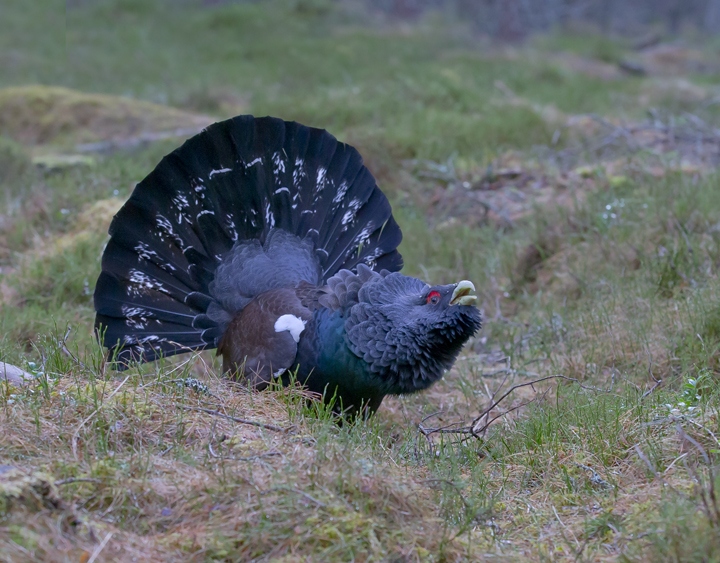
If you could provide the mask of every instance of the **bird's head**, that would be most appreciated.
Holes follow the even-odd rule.
[[[371,369],[387,384],[387,392],[395,394],[418,391],[426,388],[439,379],[451,367],[465,343],[481,326],[480,314],[475,305],[474,285],[466,280],[450,285],[429,286],[420,280],[394,272],[380,280],[365,284],[358,293],[359,303],[352,308],[346,326],[349,344],[353,351],[371,365]]]

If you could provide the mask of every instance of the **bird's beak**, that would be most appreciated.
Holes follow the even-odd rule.
[[[473,283],[467,280],[463,280],[457,284],[454,290],[450,301],[450,305],[462,305],[469,306],[474,304],[477,300],[477,296],[473,294],[475,290]]]

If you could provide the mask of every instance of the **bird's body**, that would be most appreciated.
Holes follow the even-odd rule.
[[[135,191],[113,221],[96,292],[97,327],[120,363],[152,360],[160,356],[216,347],[223,358],[224,371],[258,388],[295,377],[311,390],[336,398],[341,409],[375,411],[386,394],[410,393],[427,388],[449,369],[467,340],[481,325],[470,282],[433,287],[398,272],[403,262],[396,248],[402,238],[387,201],[355,150],[324,131],[274,119],[244,116],[213,125],[166,157]]]

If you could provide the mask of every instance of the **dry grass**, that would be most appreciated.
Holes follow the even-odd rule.
[[[462,550],[443,533],[433,509],[433,492],[423,485],[424,469],[403,468],[375,435],[369,443],[356,437],[371,430],[362,427],[342,429],[307,410],[304,396],[294,389],[257,394],[237,389],[207,373],[202,361],[191,359],[169,371],[99,380],[97,371],[66,365],[64,373],[46,372],[47,382],[25,390],[4,388],[2,451],[7,462],[20,469],[2,474],[4,513],[2,551],[14,561],[32,560],[65,561],[82,559],[82,552],[90,553],[107,537],[100,560],[143,558],[156,561],[173,561],[182,552],[185,560],[227,559],[241,560],[285,554],[288,560],[303,560],[309,554],[367,559],[386,553],[388,545],[401,560],[423,560],[441,547],[451,560]],[[202,370],[208,393],[199,393],[177,384]],[[272,425],[271,430],[227,417]]]

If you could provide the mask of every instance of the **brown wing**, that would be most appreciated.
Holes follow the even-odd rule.
[[[285,288],[267,291],[254,298],[232,321],[220,341],[217,353],[223,356],[223,370],[240,381],[249,383],[257,389],[263,389],[271,382],[274,376],[279,376],[294,363],[297,353],[297,340],[304,329],[304,325],[312,316],[310,309],[303,305],[294,288]]]

